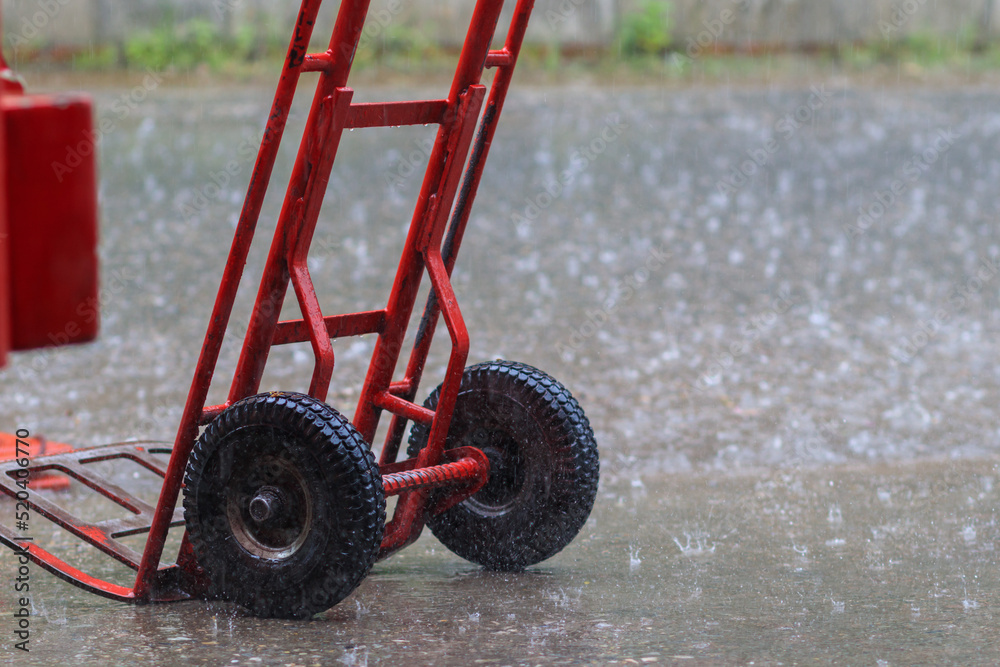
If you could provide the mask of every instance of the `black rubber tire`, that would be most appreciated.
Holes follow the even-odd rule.
[[[210,581],[208,598],[235,601],[259,617],[306,618],[328,609],[349,595],[367,576],[379,552],[385,524],[385,501],[379,472],[369,446],[345,418],[329,406],[304,394],[274,392],[249,397],[232,405],[210,424],[193,447],[185,475],[184,502],[186,526],[196,559]],[[256,517],[250,511],[252,500]]]
[[[537,368],[515,362],[497,361],[470,366],[464,374],[445,447],[476,446],[486,453],[491,463],[490,480],[477,494],[442,513],[427,516],[427,524],[435,536],[455,554],[492,570],[517,571],[555,555],[573,540],[587,520],[596,498],[599,474],[598,452],[592,429],[581,407],[564,386]],[[413,457],[426,445],[429,428],[415,423],[411,430],[408,452]],[[439,386],[423,404],[435,410],[440,392]]]

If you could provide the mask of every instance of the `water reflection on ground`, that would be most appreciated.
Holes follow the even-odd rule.
[[[233,607],[194,602],[140,608],[104,601],[42,574],[35,575],[32,659],[42,663],[63,658],[82,664],[113,664],[123,655],[159,663],[311,665],[344,664],[674,664],[807,664],[815,661],[866,664],[985,664],[995,641],[996,610],[1000,599],[994,547],[1000,536],[995,519],[997,460],[974,460],[739,474],[649,475],[637,473],[605,483],[594,514],[579,539],[558,556],[521,574],[487,573],[456,558],[427,534],[410,549],[380,564],[351,598],[308,623],[254,619]],[[98,557],[82,550],[77,555],[84,564],[95,565]]]

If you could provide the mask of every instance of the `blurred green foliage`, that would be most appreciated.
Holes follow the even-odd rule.
[[[975,73],[1000,69],[1000,43],[989,40],[978,23],[972,22],[944,37],[929,29],[912,26],[897,29],[863,42],[832,44],[808,54],[778,51],[752,55],[705,53],[693,59],[685,53],[679,37],[675,40],[675,4],[670,0],[638,0],[621,16],[612,46],[581,50],[578,45],[564,46],[557,41],[524,44],[521,69],[558,81],[573,76],[606,75],[614,70],[627,76],[686,79],[755,76],[780,61],[797,68],[810,61],[813,67],[837,67],[856,72],[899,72],[911,76],[960,68],[962,72]],[[165,17],[154,28],[137,32],[118,42],[95,45],[69,54],[37,39],[13,49],[13,64],[65,64],[68,59],[77,70],[150,69],[156,71],[221,71],[241,77],[271,71],[285,56],[289,36],[262,15],[230,31],[206,17],[182,20]],[[375,75],[449,72],[453,68],[456,46],[441,46],[434,28],[394,15],[383,21],[366,23],[355,61],[359,69],[369,68]]]
[[[218,25],[207,19],[197,18],[178,23],[168,20],[155,29],[138,32],[116,45],[96,46],[73,55],[73,66],[78,69],[99,70],[121,67],[139,69],[189,71],[201,66],[207,66],[212,69],[220,69],[236,63],[265,59],[281,59],[287,47],[287,36],[245,25],[229,34],[222,31]]]
[[[669,49],[672,43],[673,15],[673,4],[667,0],[643,0],[637,11],[626,13],[622,18],[618,36],[621,53],[626,56],[640,56],[661,55]]]
[[[163,25],[152,30],[141,32],[127,39],[124,44],[124,58],[129,67],[148,68],[159,71],[172,67],[181,70],[189,70],[199,64],[218,65],[230,49],[226,48],[215,24],[204,19],[193,19],[184,23]]]
[[[845,45],[836,50],[838,57],[851,67],[861,69],[880,64],[893,65],[910,64],[925,68],[960,64],[974,58],[978,62],[990,62],[995,60],[1000,52],[998,45],[980,41],[980,28],[974,23],[967,23],[952,37],[946,38],[924,29],[918,29],[895,37],[878,39],[866,43]]]

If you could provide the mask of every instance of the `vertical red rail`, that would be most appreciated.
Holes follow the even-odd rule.
[[[447,101],[450,113],[440,128],[429,160],[427,173],[424,179],[388,304],[385,330],[378,338],[354,418],[354,425],[369,442],[373,440],[381,411],[375,403],[375,396],[388,388],[402,347],[407,326],[425,268],[424,253],[432,236],[440,240],[444,224],[450,211],[452,199],[445,196],[450,184],[444,183],[446,169],[459,178],[468,151],[461,153],[461,162],[456,173],[451,159],[457,146],[449,142],[466,118],[462,117],[461,97],[479,82],[502,6],[502,1],[479,0],[476,6]],[[448,209],[439,210],[443,202],[447,203]]]
[[[405,291],[407,300],[401,304],[399,312],[405,313],[405,318],[401,317],[397,340],[401,340],[416,297],[416,292],[424,267],[429,272],[433,288],[443,296],[452,343],[452,351],[438,405],[433,418],[429,443],[418,458],[418,467],[434,466],[440,463],[444,447],[444,436],[447,432],[469,348],[469,337],[447,275],[444,271],[440,255],[441,239],[475,127],[485,90],[478,84],[469,86],[461,98],[457,115],[460,125],[453,129],[446,151],[447,158],[441,170],[441,180],[434,197],[449,204],[448,209],[441,209],[432,198],[425,224],[411,227],[423,233],[412,240],[415,248],[408,242],[404,257],[413,252],[413,263],[408,267],[412,273],[394,286],[393,296]],[[419,489],[401,495],[392,519],[386,527],[382,548],[383,556],[407,544],[418,536],[422,528],[427,490]],[[387,389],[399,354],[397,343],[391,363],[379,367],[378,346],[370,368],[365,390],[372,392],[372,402],[365,404],[373,419],[368,440],[373,440],[379,414],[372,409],[378,385],[369,381],[373,374],[381,373]],[[387,309],[389,317],[395,311]]]
[[[265,367],[289,281],[287,235],[291,232],[311,239],[337,145],[322,146],[325,153],[322,164],[313,162],[310,147],[323,143],[320,115],[325,100],[346,85],[367,12],[369,0],[343,0],[327,52],[329,67],[322,69],[301,145],[294,166],[254,309],[229,396],[230,403],[256,393]],[[317,380],[322,380],[325,372],[318,367],[314,375],[313,388],[317,387]],[[299,58],[295,66],[300,68],[305,54],[303,50],[295,55]],[[326,362],[332,364],[332,350],[326,350],[329,358]],[[306,191],[311,182],[315,185]],[[325,362],[320,358],[318,366]]]
[[[516,6],[504,49],[493,57],[502,68],[493,85],[477,143],[468,166],[457,207],[452,207],[460,173],[454,173],[456,180],[443,185],[432,181],[437,145],[431,159],[407,243],[416,242],[419,254],[409,257],[404,253],[387,311],[389,324],[385,333],[379,337],[354,420],[355,426],[369,441],[373,439],[380,415],[374,398],[388,386],[395,368],[423,269],[431,275],[432,291],[402,385],[406,387],[405,399],[412,402],[423,369],[438,314],[443,313],[452,342],[452,350],[426,448],[419,454],[417,467],[439,464],[459,390],[469,347],[468,333],[450,283],[450,275],[482,170],[495,127],[495,119],[504,99],[534,0],[528,0]],[[449,102],[468,93],[479,82],[484,66],[492,59],[489,48],[503,3],[488,6],[478,3],[449,95]],[[404,546],[418,536],[423,524],[426,489],[402,494],[392,520],[387,526],[382,557]],[[392,422],[381,459],[384,464],[395,460],[407,419],[398,414]],[[441,245],[447,222],[453,209],[455,217],[449,230],[443,257]],[[469,145],[464,142],[460,152],[463,168]],[[442,125],[439,137],[452,129]]]
[[[259,216],[301,70],[301,65],[308,46],[321,0],[303,0],[280,78],[231,248],[176,438],[149,535],[135,583],[135,597],[140,600],[149,600],[155,585],[158,566],[188,459],[196,438],[205,403]]]
[[[451,275],[470,215],[472,202],[475,198],[496,129],[496,122],[502,109],[535,0],[519,0],[516,5],[502,53],[507,57],[507,63],[500,66],[492,84],[483,117],[442,250],[442,256],[447,274]],[[410,389],[400,397],[411,402],[415,399],[440,313],[440,303],[436,292],[432,290],[428,298],[407,366],[404,380]],[[392,419],[380,459],[380,466],[396,461],[408,419],[396,414]]]

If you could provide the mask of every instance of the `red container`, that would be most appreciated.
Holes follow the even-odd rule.
[[[100,306],[98,291],[97,218],[95,154],[97,137],[92,128],[91,99],[81,94],[38,95],[4,94],[0,100],[5,137],[7,238],[3,244],[9,269],[10,313],[10,350],[22,350],[94,340],[98,331]]]
[[[6,215],[5,174],[5,165],[4,118],[2,102],[4,98],[4,90],[0,85],[0,369],[6,364],[7,353],[10,348],[10,340],[9,317],[10,313],[9,278],[9,271],[7,265],[7,252],[9,239],[7,230]],[[2,65],[2,56],[0,56],[0,65]]]

